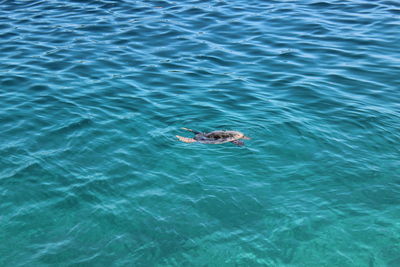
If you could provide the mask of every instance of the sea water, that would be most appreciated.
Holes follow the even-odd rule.
[[[192,1],[42,0],[0,0],[0,266],[394,266],[400,265],[400,2],[377,0],[332,1],[326,0],[295,1],[275,0]],[[242,148],[230,143],[218,145],[179,142],[174,135],[194,136],[180,127],[192,128],[199,131],[238,130],[252,138]]]

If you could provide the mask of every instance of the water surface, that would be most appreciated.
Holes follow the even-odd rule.
[[[0,0],[0,266],[400,266],[400,146],[400,33],[400,4],[396,1],[171,1],[56,1],[20,1]],[[204,131],[219,129],[240,130],[253,139],[246,141],[246,146],[189,144],[178,142],[174,135],[192,136],[179,128],[186,127]]]

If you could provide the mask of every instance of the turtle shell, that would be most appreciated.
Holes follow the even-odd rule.
[[[231,142],[240,139],[244,137],[244,134],[240,132],[236,131],[212,131],[214,132],[206,133],[200,133],[195,135],[194,139],[201,143],[210,144],[220,144],[228,142]]]

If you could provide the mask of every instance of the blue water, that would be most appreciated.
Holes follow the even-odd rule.
[[[122,1],[0,0],[0,266],[394,266],[400,265],[400,1],[317,1]],[[210,145],[179,142],[174,135],[193,136],[180,127],[206,131],[221,129],[241,131],[252,138],[242,148],[232,144]]]

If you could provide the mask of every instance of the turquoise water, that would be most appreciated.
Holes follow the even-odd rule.
[[[400,266],[400,3],[396,1],[162,1],[56,1],[22,1],[0,0],[0,266]],[[238,130],[253,138],[242,148],[229,143],[220,145],[188,144],[176,141],[175,135],[193,136],[180,127],[208,131],[219,129]]]

